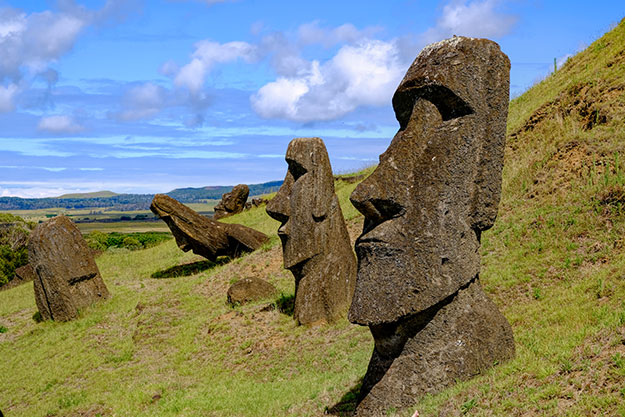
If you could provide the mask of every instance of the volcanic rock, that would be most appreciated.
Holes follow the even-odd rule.
[[[89,305],[96,301],[108,298],[109,293],[100,274],[90,249],[76,226],[66,216],[58,216],[36,226],[32,233],[28,244],[30,264],[35,272],[34,289],[36,303],[43,320],[67,321],[77,317],[79,309]]]
[[[286,158],[288,169],[284,183],[266,208],[267,213],[273,218],[281,222],[278,232],[283,248],[284,267],[293,273],[295,280],[295,298],[294,317],[298,324],[310,324],[333,321],[344,315],[350,304],[355,282],[356,262],[338,199],[334,191],[334,183],[329,158],[323,141],[318,138],[298,138],[291,141],[286,152]]]
[[[251,252],[261,247],[268,239],[267,235],[248,227],[237,224],[225,224],[203,216],[172,198],[163,194],[157,194],[154,198],[150,207],[151,211],[167,223],[180,249],[186,252],[191,250],[196,254],[203,256],[214,262],[218,256],[238,257],[245,252]]]
[[[244,184],[240,184],[233,187],[231,191],[222,195],[222,200],[215,206],[213,219],[217,220],[218,219],[242,212],[245,208],[246,203],[249,193],[249,187]]]
[[[275,287],[267,281],[253,277],[247,277],[236,282],[227,290],[227,302],[233,305],[241,304],[245,304],[250,302],[268,298],[276,295],[277,291]]]
[[[509,61],[496,43],[483,39],[456,37],[425,47],[409,69],[393,97],[393,105],[400,128],[372,174],[355,188],[350,200],[365,217],[363,233],[357,240],[358,272],[354,298],[349,313],[350,322],[369,326],[375,341],[375,348],[363,385],[357,416],[382,415],[387,409],[409,407],[425,393],[438,391],[457,380],[470,377],[495,363],[514,356],[514,343],[511,328],[503,316],[483,292],[479,283],[481,233],[493,225],[500,197],[509,89]]]

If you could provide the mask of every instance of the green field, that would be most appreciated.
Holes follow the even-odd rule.
[[[64,215],[69,217],[76,222],[78,227],[84,235],[94,231],[128,233],[138,232],[161,231],[169,231],[165,223],[161,221],[145,221],[139,219],[142,217],[153,219],[154,215],[150,210],[121,211],[112,209],[80,209],[48,208],[50,209],[30,210],[22,210],[0,211],[0,213],[8,213],[22,217],[24,220],[38,223],[57,215]],[[214,207],[220,200],[207,200],[203,203],[193,203],[187,204],[188,206],[204,215],[212,215]],[[137,218],[140,220],[132,220]]]

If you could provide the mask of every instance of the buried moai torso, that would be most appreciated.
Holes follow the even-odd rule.
[[[334,184],[328,155],[322,140],[318,138],[297,138],[290,142],[286,155],[288,170],[284,183],[276,195],[269,203],[266,210],[269,215],[282,223],[278,231],[283,247],[284,266],[294,274],[296,284],[294,319],[301,324],[309,324],[334,321],[348,310],[353,291],[356,271],[356,263],[338,199],[334,192]]]
[[[478,282],[480,233],[494,225],[500,195],[509,85],[509,60],[494,42],[482,39],[455,37],[424,48],[411,66],[394,95],[393,105],[400,127],[389,147],[380,157],[380,163],[374,172],[356,188],[351,197],[353,204],[365,217],[364,229],[356,244],[358,259],[358,278],[349,317],[352,322],[369,326],[377,344],[363,385],[358,415],[376,415],[382,408],[407,406],[423,393],[436,391],[460,378],[471,376],[494,362],[514,356],[514,345],[509,324],[483,292]]]
[[[58,321],[66,321],[77,317],[78,309],[89,305],[98,300],[107,298],[109,293],[101,277],[92,253],[77,227],[66,216],[58,216],[37,226],[31,235],[29,243],[29,261],[35,271],[34,288],[36,304],[43,319],[50,319]]]

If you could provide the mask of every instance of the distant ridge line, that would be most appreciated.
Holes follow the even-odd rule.
[[[137,210],[147,210],[155,194],[117,194],[110,191],[101,191],[92,193],[67,194],[59,197],[39,198],[0,197],[0,210],[29,210],[50,208],[77,209],[114,207],[118,210],[126,211]],[[230,192],[233,186],[208,186],[196,188],[191,187],[175,189],[165,194],[184,203],[196,203],[211,199],[220,199],[223,193]],[[255,196],[267,194],[277,191],[284,181],[270,181],[265,183],[255,184],[249,184],[250,196]],[[102,195],[109,192],[113,195]]]

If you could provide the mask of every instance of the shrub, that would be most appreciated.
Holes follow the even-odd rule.
[[[108,234],[99,231],[95,231],[86,236],[86,240],[90,248],[101,251],[111,248],[125,248],[131,250],[135,250],[152,247],[172,238],[169,233],[157,232],[138,232],[125,234],[117,232],[108,233]]]
[[[143,248],[142,244],[139,240],[134,237],[131,236],[125,237],[122,242],[122,246],[126,248],[131,250],[135,250]]]
[[[32,223],[28,223],[18,216],[7,213],[0,213],[0,286],[4,285],[14,278],[16,269],[27,264],[28,262],[27,244],[30,231],[35,225]]]

